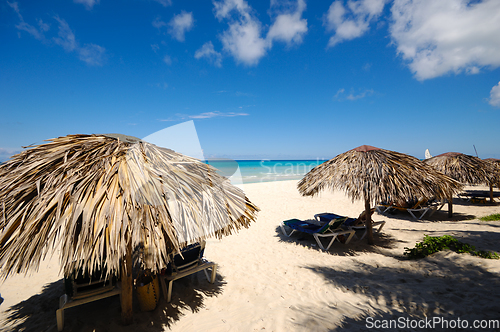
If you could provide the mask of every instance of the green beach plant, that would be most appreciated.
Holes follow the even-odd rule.
[[[481,221],[499,221],[500,219],[500,214],[490,214],[492,215],[485,216],[480,218]]]
[[[472,255],[490,259],[499,259],[500,257],[497,253],[483,250],[477,251],[473,245],[461,242],[452,236],[448,235],[444,235],[439,237],[435,237],[424,235],[424,241],[416,243],[415,248],[411,248],[405,247],[404,255],[411,259],[417,259],[422,258],[442,250],[452,250],[458,253],[469,253]]]

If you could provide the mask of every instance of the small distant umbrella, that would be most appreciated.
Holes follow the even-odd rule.
[[[31,147],[0,166],[0,265],[3,278],[14,272],[24,273],[37,268],[40,262],[48,253],[60,248],[60,264],[66,275],[73,269],[80,268],[91,271],[97,267],[105,269],[108,274],[122,275],[122,316],[125,323],[130,323],[132,318],[132,248],[142,245],[149,247],[146,268],[157,271],[168,263],[170,253],[179,251],[182,247],[209,237],[220,237],[247,226],[255,219],[258,208],[247,199],[242,190],[230,184],[227,179],[217,174],[214,168],[198,160],[129,136],[112,134],[108,135],[71,135],[54,139],[47,143]]]
[[[465,185],[467,184],[471,185],[480,184],[489,184],[492,177],[492,166],[480,158],[455,152],[447,152],[449,153],[444,153],[426,160],[424,162],[433,167],[437,170],[443,173]],[[449,207],[448,211],[450,218],[452,215],[452,196],[448,197]]]
[[[492,158],[486,158],[488,159],[483,159],[490,164],[493,169],[494,173],[493,179],[490,182],[490,201],[493,202],[493,185],[496,184],[498,189],[499,187],[500,189],[500,159]]]
[[[324,189],[336,189],[345,191],[352,200],[361,199],[365,202],[365,215],[370,216],[370,205],[387,200],[406,200],[410,198],[428,198],[435,197],[439,199],[447,197],[461,188],[461,184],[445,175],[436,171],[431,167],[414,157],[400,153],[364,145],[341,154],[330,160],[319,165],[306,174],[298,184],[298,189],[301,194],[307,196],[314,196]],[[368,243],[373,244],[371,217],[367,219]]]

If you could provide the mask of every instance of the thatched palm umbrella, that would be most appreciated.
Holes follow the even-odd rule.
[[[425,162],[433,167],[437,170],[443,173],[465,185],[467,184],[471,185],[480,184],[489,184],[491,179],[492,173],[491,165],[481,159],[480,158],[455,152],[447,152],[425,160]],[[450,218],[452,215],[452,195],[448,199],[448,212]]]
[[[193,158],[145,142],[133,137],[112,134],[108,135],[71,135],[50,140],[50,142],[32,147],[13,157],[0,167],[0,265],[3,278],[14,272],[25,273],[38,267],[41,260],[56,248],[61,248],[60,258],[61,268],[67,276],[72,270],[81,268],[90,272],[97,268],[105,269],[109,275],[120,275],[122,282],[122,316],[125,323],[132,321],[132,248],[142,244],[149,248],[148,261],[143,263],[154,272],[167,265],[170,253],[179,251],[183,246],[212,236],[219,238],[248,225],[255,219],[258,208],[249,201],[241,190],[216,173],[214,168]]]
[[[416,158],[411,156],[370,146],[364,145],[341,154],[332,159],[321,164],[310,171],[298,184],[298,191],[305,196],[318,194],[322,189],[337,189],[345,191],[352,200],[361,199],[365,201],[365,215],[370,216],[370,206],[384,200],[405,200],[409,198],[428,198],[435,197],[439,199],[446,197],[461,188],[460,183],[436,171]],[[371,217],[366,221],[368,232],[368,243],[373,244]]]

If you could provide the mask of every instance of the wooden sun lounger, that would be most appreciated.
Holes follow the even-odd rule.
[[[421,199],[421,200],[411,207],[403,207],[395,205],[387,204],[379,204],[376,209],[378,213],[385,214],[394,210],[403,211],[407,211],[411,215],[414,220],[420,220],[426,215],[430,217],[437,211],[441,210],[445,203],[441,202],[434,201],[430,203],[428,203],[432,200],[425,199]]]

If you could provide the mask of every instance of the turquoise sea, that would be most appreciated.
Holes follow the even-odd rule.
[[[211,159],[206,162],[219,170],[219,174],[228,177],[241,177],[242,183],[251,183],[302,179],[305,174],[318,165],[326,161],[325,159],[309,160],[269,160],[265,159],[261,160],[242,160],[220,159]]]

